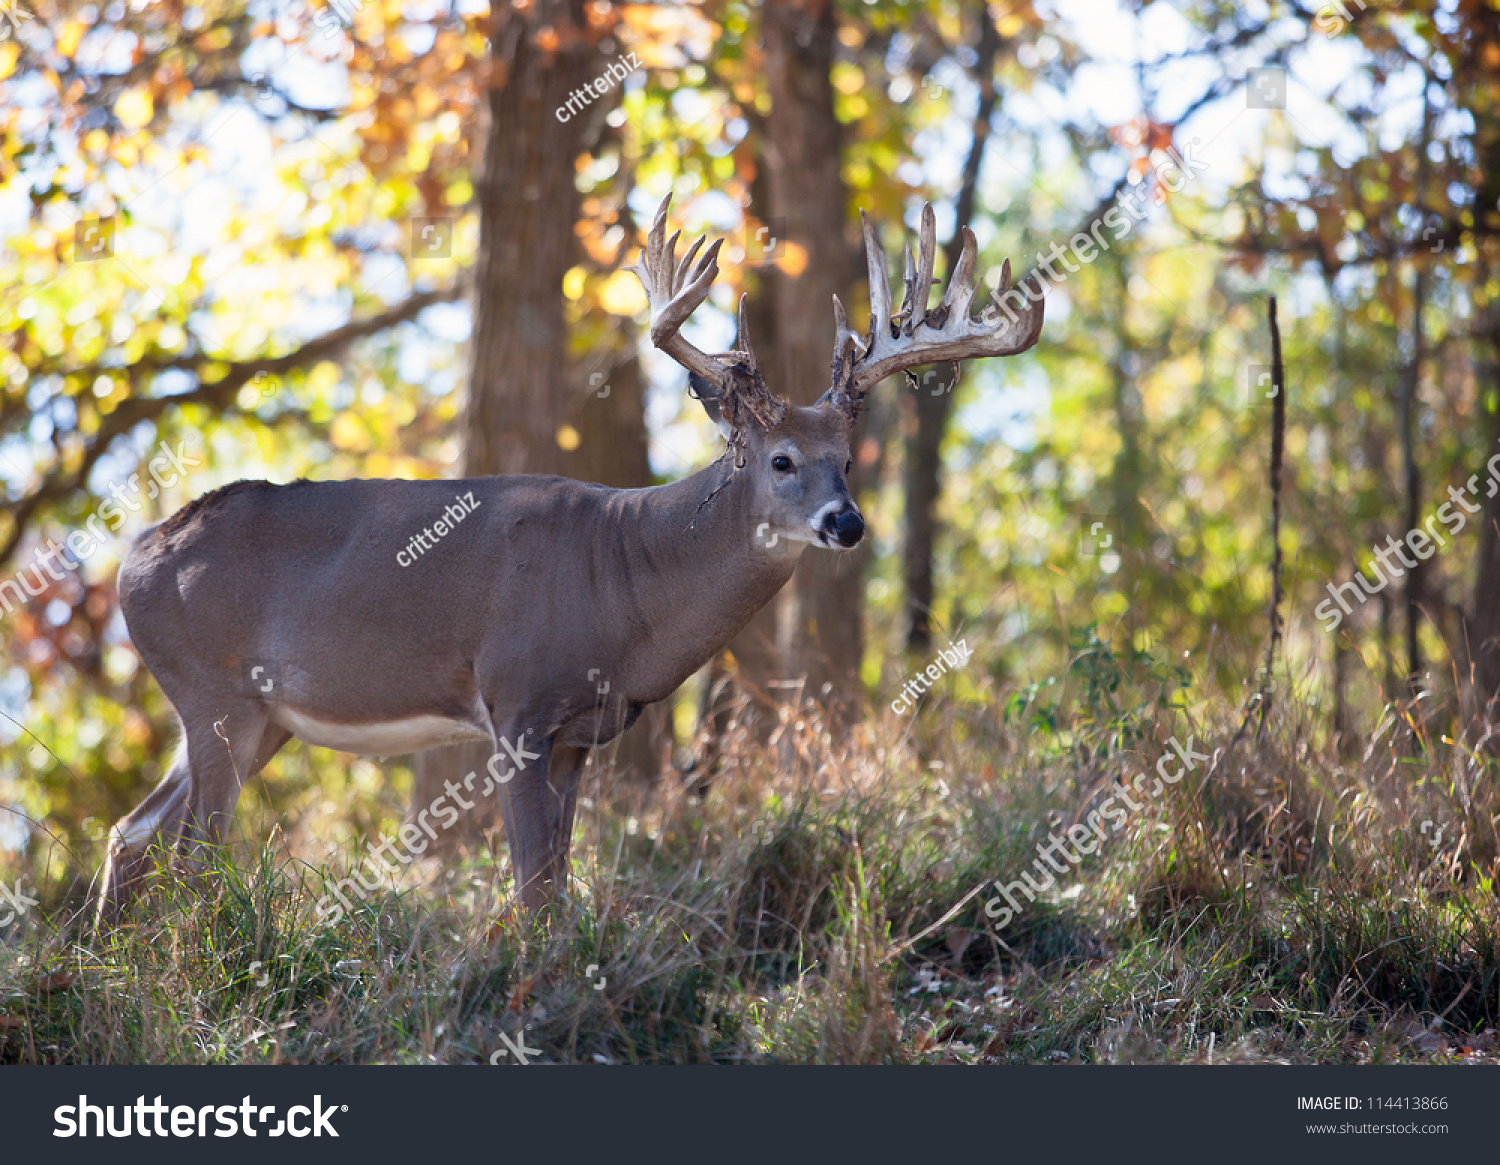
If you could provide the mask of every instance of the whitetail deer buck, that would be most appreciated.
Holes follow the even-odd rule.
[[[289,740],[382,757],[468,740],[489,742],[506,773],[495,766],[513,869],[523,905],[534,911],[564,888],[578,782],[588,749],[618,736],[648,703],[665,698],[724,646],[786,582],[807,544],[846,550],[861,541],[865,525],[847,486],[851,431],[869,389],[893,372],[924,364],[1017,353],[1036,343],[1044,316],[1039,284],[1021,316],[990,326],[969,318],[977,246],[966,226],[961,257],[940,306],[928,309],[935,253],[934,212],[924,207],[917,264],[908,248],[904,306],[893,316],[885,259],[868,219],[863,222],[872,305],[871,335],[857,338],[838,299],[831,388],[813,407],[792,407],[763,383],[741,315],[739,349],[713,357],[698,350],[678,333],[715,281],[720,239],[698,259],[702,238],[677,262],[677,233],[665,238],[670,197],[661,203],[636,272],[648,292],[652,342],[689,370],[728,440],[725,456],[682,482],[647,489],[617,490],[544,475],[450,481],[237,482],[199,498],[139,538],[120,571],[118,593],[133,642],[181,718],[184,739],[174,765],[147,798],[113,828],[97,903],[100,920],[117,920],[159,842],[201,868],[204,848],[224,839],[242,787]],[[415,558],[410,543],[448,507],[436,541]],[[455,490],[465,514],[453,519]]]

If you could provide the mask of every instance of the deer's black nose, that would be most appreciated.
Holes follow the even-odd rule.
[[[864,533],[865,525],[859,512],[852,507],[829,516],[825,521],[825,529],[843,547],[852,548],[860,542]]]

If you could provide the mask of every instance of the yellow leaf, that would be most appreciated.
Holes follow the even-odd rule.
[[[0,44],[0,80],[7,78],[12,74],[19,54],[19,48],[15,41],[8,41]]]
[[[115,103],[114,112],[123,125],[130,129],[142,128],[151,121],[154,111],[153,101],[149,93],[144,89],[131,89],[122,93]]]
[[[330,430],[330,434],[334,445],[341,450],[362,451],[369,447],[368,437],[359,420],[352,413],[344,412],[338,416]]]
[[[643,288],[634,274],[622,270],[614,272],[602,285],[599,294],[601,304],[609,314],[625,317],[633,317],[648,306]],[[807,265],[805,251],[803,257],[803,266]]]
[[[83,35],[87,28],[86,24],[80,20],[73,20],[66,25],[58,39],[57,46],[59,52],[63,55],[71,58],[75,53]]]
[[[834,65],[831,78],[834,88],[842,94],[851,95],[862,92],[865,87],[865,77],[863,71],[856,66],[840,62]]]
[[[794,279],[799,277],[806,269],[808,265],[808,254],[804,247],[786,239],[783,243],[783,252],[776,262],[776,266],[785,274]]]

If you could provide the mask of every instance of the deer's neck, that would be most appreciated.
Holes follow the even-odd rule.
[[[649,630],[651,663],[646,686],[673,688],[725,646],[791,577],[805,543],[765,547],[766,537],[758,537],[750,474],[743,469],[725,484],[726,464],[718,462],[677,483],[634,492],[622,535],[637,569],[631,570],[628,601],[638,624]]]

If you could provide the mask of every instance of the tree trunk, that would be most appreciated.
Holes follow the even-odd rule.
[[[1495,702],[1500,695],[1500,490],[1494,496],[1481,499],[1481,528],[1478,546],[1478,565],[1472,611],[1468,623],[1466,639],[1472,659],[1470,672],[1475,689],[1475,703],[1480,718],[1489,721],[1497,720]],[[1500,392],[1500,312],[1491,307],[1489,338],[1493,357],[1485,380]],[[1491,439],[1485,449],[1493,450],[1500,446],[1500,403],[1490,413]]]
[[[624,423],[624,452],[612,454],[602,432],[641,399],[625,374],[611,380],[610,399],[583,398],[571,385],[562,281],[581,254],[573,231],[581,210],[572,161],[596,140],[610,103],[607,97],[560,121],[557,112],[575,91],[601,74],[607,60],[596,44],[608,31],[587,23],[584,0],[536,0],[524,9],[506,3],[494,6],[490,29],[492,74],[486,97],[486,143],[475,186],[480,218],[480,243],[473,284],[473,332],[468,349],[468,396],[464,422],[464,474],[567,473],[597,454],[611,458],[610,472],[641,474],[644,455],[644,427],[640,418]],[[486,745],[460,745],[416,754],[412,812],[418,812],[443,793],[444,783],[483,768],[492,750]],[[441,837],[445,845],[475,841],[498,823],[498,804],[478,804]],[[559,430],[571,423],[591,438],[571,454],[559,443]],[[607,407],[587,409],[585,399]]]
[[[1380,654],[1383,662],[1382,689],[1382,700],[1388,702],[1397,699],[1397,687],[1395,675],[1395,656],[1392,644],[1392,630],[1391,623],[1392,605],[1390,589],[1384,586],[1379,593],[1379,630]]]
[[[572,93],[599,73],[603,63],[584,19],[585,0],[537,0],[523,11],[506,4],[496,5],[491,27],[492,79],[487,95],[487,142],[475,190],[480,212],[480,247],[474,275],[474,331],[469,347],[469,398],[464,422],[466,474],[551,473],[563,471],[564,458],[556,437],[571,404],[564,390],[568,369],[562,277],[579,257],[574,230],[581,209],[572,163],[596,130],[599,102],[562,122],[555,114]],[[560,40],[554,52],[544,52],[536,43],[539,32],[550,28]]]
[[[711,740],[696,787],[702,792],[717,767],[723,740],[736,714],[749,716],[761,736],[768,736],[781,698],[771,684],[780,684],[791,667],[783,647],[793,628],[794,595],[789,585],[770,604],[758,611],[732,642],[727,653],[734,663],[719,659],[705,677],[707,703],[701,703],[700,714]],[[761,269],[759,293],[749,300],[747,317],[750,336],[763,368],[779,377],[779,365],[774,362],[779,348],[779,315],[775,306],[778,290],[778,275],[771,267]],[[749,187],[753,218],[771,218],[771,196],[767,165],[759,165]],[[779,392],[779,382],[769,385]],[[764,122],[759,124],[764,141]]]
[[[1401,442],[1406,508],[1406,531],[1420,529],[1420,478],[1416,461],[1414,425],[1425,355],[1424,313],[1426,294],[1426,272],[1420,261],[1414,267],[1411,331],[1411,359],[1402,376],[1400,407]],[[1418,696],[1422,688],[1422,664],[1420,644],[1423,593],[1426,571],[1425,562],[1419,558],[1414,566],[1408,566],[1404,593],[1407,671],[1407,695]],[[1418,181],[1419,196],[1425,195],[1428,184],[1427,148],[1431,140],[1435,112],[1430,99],[1425,99]]]
[[[1398,411],[1404,484],[1406,530],[1420,530],[1420,478],[1415,453],[1414,419],[1425,351],[1423,312],[1425,297],[1425,274],[1419,266],[1415,274],[1412,314],[1412,359],[1402,373]],[[1420,693],[1422,665],[1419,634],[1421,621],[1425,562],[1418,558],[1416,565],[1406,567],[1406,583],[1403,591],[1405,624],[1406,676],[1409,695]]]
[[[1111,534],[1121,563],[1112,583],[1121,594],[1135,597],[1144,573],[1147,529],[1140,497],[1144,474],[1141,439],[1144,422],[1142,401],[1136,374],[1126,367],[1127,355],[1140,349],[1130,330],[1125,308],[1129,302],[1130,260],[1127,252],[1119,249],[1109,261],[1117,282],[1114,319],[1114,356],[1111,366],[1115,427],[1120,444],[1111,472],[1111,518],[1115,526]],[[1125,617],[1127,643],[1134,644],[1138,628],[1137,601],[1129,603]]]
[[[1481,499],[1482,508],[1473,604],[1464,635],[1471,658],[1469,672],[1475,713],[1482,722],[1493,723],[1498,719],[1495,700],[1500,696],[1500,495]],[[1475,117],[1474,148],[1482,181],[1476,193],[1475,206],[1500,207],[1500,120],[1492,104],[1476,91],[1474,100],[1465,103]],[[1476,379],[1500,394],[1500,306],[1491,295],[1475,331],[1487,337],[1490,360],[1483,359],[1484,348],[1476,343],[1474,350]],[[1479,247],[1473,286],[1485,286],[1495,277],[1494,247]],[[1486,35],[1476,37],[1473,60],[1481,60],[1500,43],[1500,28],[1493,17]],[[1485,461],[1500,447],[1500,402],[1490,410],[1490,430]],[[1478,67],[1471,76],[1473,81],[1486,86],[1491,75],[1490,66]],[[1490,740],[1486,747],[1500,753],[1500,740]]]
[[[841,177],[841,132],[835,113],[831,77],[837,21],[831,0],[766,0],[762,12],[766,78],[771,97],[764,152],[770,198],[769,216],[783,225],[787,241],[806,252],[806,267],[796,276],[768,268],[767,297],[775,316],[774,352],[761,365],[772,374],[772,387],[799,405],[811,404],[826,391],[833,346],[832,297],[837,294],[848,303],[849,249],[845,234],[847,192]],[[805,552],[792,581],[776,602],[778,675],[746,677],[759,688],[780,680],[782,693],[801,691],[824,704],[835,723],[847,723],[863,711],[859,672],[862,655],[863,572],[869,555],[868,540],[856,551],[840,554],[814,549]],[[858,454],[861,433],[856,429],[850,447]],[[850,485],[857,498],[862,482],[856,478]]]
[[[1350,652],[1340,631],[1336,631],[1332,636],[1332,695],[1331,728],[1334,745],[1333,751],[1336,756],[1341,757],[1351,754],[1354,741],[1351,730],[1347,688]]]
[[[935,596],[934,556],[938,529],[937,508],[941,492],[941,450],[952,412],[952,398],[957,389],[956,375],[944,368],[934,380],[937,391],[929,389],[920,375],[915,408],[916,430],[906,443],[906,515],[905,578],[907,623],[906,644],[908,650],[926,659],[932,647],[932,613]],[[981,94],[973,125],[971,144],[956,204],[956,228],[972,222],[976,192],[996,96],[993,82],[994,62],[1002,41],[987,9],[980,9],[976,72]],[[945,248],[945,273],[952,273],[962,249],[962,232],[958,228]]]

